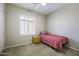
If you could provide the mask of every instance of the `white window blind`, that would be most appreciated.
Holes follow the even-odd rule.
[[[28,17],[20,16],[20,35],[32,35],[36,34],[36,30],[35,32],[36,28],[36,19],[33,17]]]

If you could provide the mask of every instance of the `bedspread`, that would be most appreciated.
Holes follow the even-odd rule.
[[[63,51],[63,46],[61,46],[68,43],[68,38],[64,37],[65,36],[53,35],[41,35],[41,41],[45,43],[58,50]]]

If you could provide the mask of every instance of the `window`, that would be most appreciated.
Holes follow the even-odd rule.
[[[36,25],[36,19],[33,17],[28,17],[20,16],[20,34],[23,35],[33,35],[37,32],[35,32],[36,27],[35,23]]]

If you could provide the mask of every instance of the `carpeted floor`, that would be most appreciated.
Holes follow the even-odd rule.
[[[30,43],[30,44],[23,45],[18,47],[10,48],[3,51],[3,53],[7,53],[11,56],[79,56],[79,52],[77,51],[71,50],[73,49],[65,48],[64,52],[60,52],[56,51],[52,48],[46,45],[41,43],[37,44]]]

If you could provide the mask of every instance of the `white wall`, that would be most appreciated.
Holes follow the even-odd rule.
[[[4,7],[5,9],[4,4],[1,4],[0,2],[0,52],[2,52],[4,48],[5,43],[4,45],[5,41],[4,38],[5,40],[5,31],[4,24],[5,26],[4,22],[5,23],[4,19],[5,19],[4,15],[5,17],[4,11]]]
[[[36,13],[30,12],[29,12],[26,10],[22,8],[12,5],[7,5],[6,8],[6,47],[14,46],[20,44],[31,42],[32,38],[31,40],[32,36],[26,36],[28,35],[22,36],[20,36],[19,32],[20,34],[19,29],[20,31],[19,27],[20,28],[19,24],[20,26],[20,21],[19,23],[20,19],[20,14],[23,14],[28,16],[32,16],[36,17],[37,21],[36,19],[36,31],[37,35],[38,35],[40,31],[44,31],[45,29],[45,17],[42,15]]]
[[[56,34],[66,36],[69,38],[70,44],[71,47],[79,50],[79,4],[71,4],[55,12],[48,16],[48,18],[47,23],[48,23],[47,27],[49,32],[53,34]]]

